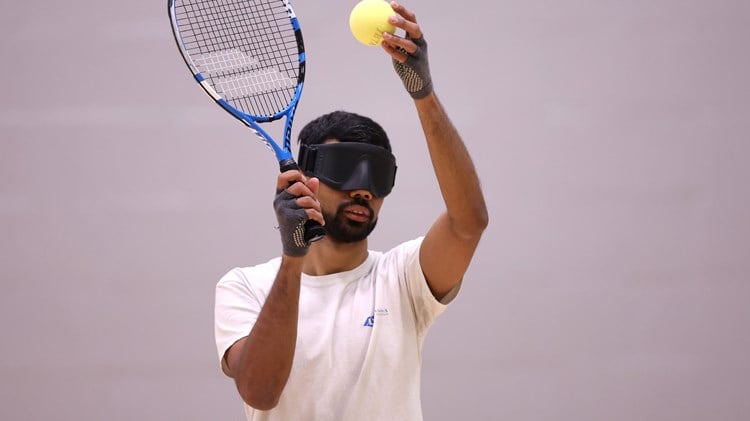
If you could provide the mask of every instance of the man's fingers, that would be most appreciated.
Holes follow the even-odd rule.
[[[298,207],[303,209],[306,213],[308,218],[316,221],[323,225],[326,223],[321,212],[321,207],[320,203],[317,199],[316,195],[319,185],[319,180],[316,178],[310,178],[305,180],[306,184],[300,180],[293,174],[288,174],[288,177],[280,177],[280,179],[287,180],[296,180],[293,184],[289,185],[285,188],[286,192],[290,195]]]
[[[415,53],[418,47],[410,40],[399,37],[388,33],[383,33],[383,41],[381,44],[382,48],[394,59],[404,64],[408,58],[408,53]]]
[[[399,15],[400,15],[405,19],[411,22],[416,23],[416,14],[399,3],[395,1],[391,1],[390,4],[391,8]]]
[[[308,218],[316,221],[324,226],[325,222],[322,214],[320,204],[316,196],[319,185],[319,179],[313,177],[309,178],[305,177],[303,173],[297,170],[290,170],[283,173],[279,174],[277,181],[277,194],[285,190],[293,199],[298,207],[304,210]]]
[[[298,197],[307,196],[311,196],[315,197],[315,194],[311,191],[309,187],[301,182],[296,182],[285,189],[285,190],[294,196]]]
[[[306,184],[307,186],[313,194],[317,194],[320,182],[318,178],[314,177],[310,177],[309,179],[308,177]]]
[[[393,25],[403,30],[412,38],[418,39],[422,37],[422,33],[416,19],[416,14],[395,2],[391,2],[391,7],[396,13],[396,15],[390,17],[389,22]]]
[[[279,192],[286,189],[292,185],[298,182],[304,183],[308,180],[301,171],[297,170],[290,170],[279,174],[277,178],[277,192]]]
[[[308,219],[317,221],[321,226],[325,226],[325,220],[322,214],[319,210],[313,209],[304,209],[307,214]]]

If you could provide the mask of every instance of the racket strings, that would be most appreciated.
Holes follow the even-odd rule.
[[[185,0],[176,4],[175,15],[183,44],[192,62],[212,88],[236,108],[248,114],[259,116],[272,116],[284,110],[290,103],[295,94],[300,74],[300,65],[297,39],[284,0]]]

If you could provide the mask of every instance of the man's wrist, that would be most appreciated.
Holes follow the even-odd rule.
[[[300,256],[289,255],[285,253],[282,253],[281,258],[281,264],[290,267],[300,266],[301,267],[304,261],[305,257],[304,255]]]

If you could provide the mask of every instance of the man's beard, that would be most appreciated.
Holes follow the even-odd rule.
[[[326,223],[325,227],[327,235],[334,241],[342,243],[354,243],[366,239],[376,226],[377,220],[374,212],[365,199],[355,198],[353,200],[340,205],[334,214],[323,211],[323,215],[325,219]],[[362,222],[354,221],[346,217],[345,212],[345,208],[352,205],[359,205],[367,208],[369,212],[368,221]]]

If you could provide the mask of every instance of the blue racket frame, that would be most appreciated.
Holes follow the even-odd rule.
[[[270,116],[259,116],[248,114],[234,107],[211,87],[192,60],[185,46],[177,24],[176,7],[177,0],[168,0],[168,9],[173,33],[181,55],[196,80],[206,93],[220,106],[251,129],[259,139],[272,149],[280,165],[282,171],[298,168],[294,161],[291,149],[292,125],[297,106],[299,102],[304,85],[306,58],[299,21],[289,0],[278,0],[285,4],[296,39],[298,50],[299,68],[298,83],[294,95],[286,108]],[[280,146],[259,124],[278,120],[286,116],[283,134],[283,142]]]

